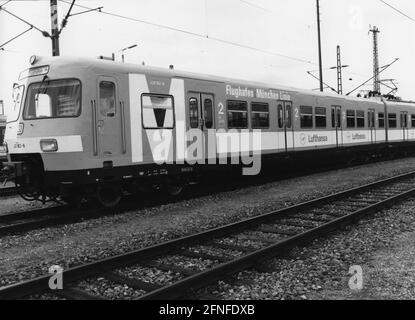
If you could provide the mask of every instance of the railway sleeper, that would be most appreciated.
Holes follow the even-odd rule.
[[[189,250],[186,249],[186,250],[180,252],[180,256],[181,255],[192,258],[199,258],[205,260],[211,260],[221,262],[226,262],[230,260],[231,258],[204,253],[199,253]]]
[[[154,268],[156,268],[162,271],[170,271],[174,272],[179,273],[185,276],[191,276],[196,274],[200,272],[200,271],[188,268],[185,268],[170,264],[161,263],[155,262],[148,262],[143,264],[142,265],[142,266]]]
[[[216,242],[214,242],[210,244],[210,246],[227,250],[232,250],[241,252],[246,253],[254,252],[254,251],[258,250],[257,248],[245,246],[234,245]]]

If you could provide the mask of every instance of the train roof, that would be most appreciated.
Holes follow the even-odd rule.
[[[271,89],[276,89],[295,93],[299,93],[321,97],[328,97],[353,101],[378,103],[382,103],[380,98],[373,98],[369,99],[351,96],[342,96],[332,92],[319,92],[310,90],[291,87],[282,85],[236,79],[219,76],[182,71],[174,69],[118,62],[110,60],[96,58],[64,57],[60,56],[58,57],[38,57],[37,62],[32,66],[50,65],[58,67],[64,67],[68,65],[81,68],[89,68],[96,71],[105,71],[111,73],[125,74],[132,73],[150,73],[157,76],[174,77],[191,79],[215,82],[224,83],[230,83],[252,87],[257,87]],[[408,105],[415,106],[415,102],[405,102],[393,101],[393,103],[403,103]]]

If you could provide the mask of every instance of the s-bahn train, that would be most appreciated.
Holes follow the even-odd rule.
[[[19,81],[14,87],[15,102],[12,114],[8,118],[5,140],[8,156],[4,171],[20,186],[24,196],[27,200],[63,199],[68,202],[77,202],[85,198],[93,198],[106,207],[117,205],[124,191],[134,189],[146,190],[162,185],[172,194],[179,193],[187,182],[212,170],[218,170],[226,164],[242,165],[247,174],[256,174],[260,169],[254,159],[274,159],[276,170],[285,170],[277,165],[278,159],[301,156],[309,160],[318,155],[325,154],[383,150],[387,148],[413,148],[415,144],[415,103],[349,97],[267,84],[236,80],[159,68],[95,59],[56,57],[49,58],[32,56],[30,68],[20,74]]]

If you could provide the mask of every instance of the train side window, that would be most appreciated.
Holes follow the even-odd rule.
[[[145,129],[157,129],[161,128],[172,129],[174,128],[174,102],[172,96],[153,94],[143,94],[141,100],[142,98],[142,105],[143,125]]]
[[[347,110],[346,112],[347,124],[347,128],[354,128],[356,127],[356,123],[355,110]]]
[[[313,128],[313,107],[309,106],[300,106],[300,115],[301,121],[300,119],[301,124],[301,128]]]
[[[264,103],[257,103],[253,102],[251,105],[251,114],[252,128],[254,129],[269,128],[269,105]]]
[[[383,113],[378,113],[378,124],[379,128],[385,128],[385,114]]]
[[[199,126],[199,118],[198,101],[197,99],[192,97],[192,98],[189,99],[189,118],[190,128],[198,128]]]
[[[357,127],[360,128],[364,128],[365,126],[365,112],[361,110],[357,110],[356,114],[357,118]]]
[[[247,102],[245,101],[235,101],[231,100],[227,102],[228,129],[229,128],[233,128],[246,129],[248,128],[248,113]]]
[[[368,113],[368,127],[370,128],[374,128],[375,126],[375,111],[373,110],[369,110]]]
[[[278,115],[278,126],[280,129],[283,128],[284,117],[283,112],[283,106],[282,104],[278,104],[278,109],[277,107]]]
[[[204,111],[205,127],[208,129],[214,128],[213,127],[214,122],[213,117],[213,103],[211,99],[205,99],[204,102]]]
[[[415,114],[412,114],[411,117],[411,127],[414,128],[415,128]]]
[[[287,125],[286,123],[287,128],[291,129],[292,127],[292,106],[290,105],[286,105],[286,115]]]
[[[116,113],[115,91],[115,84],[111,82],[107,81],[102,81],[99,86],[100,94],[100,112],[103,116],[110,117],[114,117]]]
[[[327,123],[326,108],[322,107],[316,107],[315,110],[315,122],[316,128],[325,128],[327,127]]]
[[[401,121],[401,128],[407,128],[408,126],[408,118],[406,113],[401,113],[401,117],[400,115],[401,119],[400,119]]]
[[[396,113],[389,113],[388,116],[388,120],[389,128],[396,128],[397,126],[397,118]]]
[[[335,112],[335,108],[332,108],[331,110],[331,114],[332,128],[335,128],[336,126],[336,121]]]

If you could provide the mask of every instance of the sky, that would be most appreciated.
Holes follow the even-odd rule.
[[[102,11],[127,17],[122,18],[95,11],[70,17],[67,25],[61,33],[60,46],[61,55],[89,57],[116,54],[116,61],[121,59],[121,49],[134,44],[139,46],[125,52],[125,61],[167,68],[172,64],[176,69],[239,79],[278,84],[306,89],[315,89],[319,87],[319,82],[306,73],[318,69],[316,6],[315,0],[108,0],[77,0],[72,13],[86,11],[81,6],[93,8],[103,6]],[[350,66],[343,69],[343,92],[348,92],[371,77],[373,73],[372,36],[368,34],[369,26],[376,26],[380,29],[379,40],[379,55],[381,67],[397,58],[401,59],[381,75],[382,79],[396,79],[399,87],[398,97],[415,100],[413,85],[415,46],[415,21],[396,12],[380,0],[320,0],[321,10],[321,26],[324,81],[333,87],[337,87],[336,70],[327,69],[336,65],[336,46],[341,45],[342,64]],[[12,87],[20,72],[29,67],[28,63],[30,55],[51,56],[51,40],[43,36],[39,31],[33,29],[0,49],[0,100],[4,100],[6,112],[10,111],[12,100]],[[40,29],[50,32],[50,11],[49,0],[15,0],[6,4],[3,8],[26,20]],[[27,29],[28,25],[0,10],[0,45]],[[411,0],[384,0],[390,4],[415,20],[415,2]],[[58,1],[59,22],[69,9],[70,0]],[[7,1],[0,0],[0,6]]]

